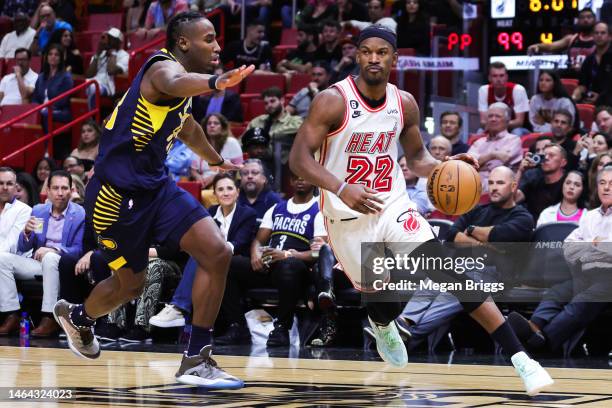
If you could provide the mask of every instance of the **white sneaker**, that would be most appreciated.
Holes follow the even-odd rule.
[[[154,326],[164,328],[176,327],[180,327],[185,325],[185,319],[181,311],[172,304],[166,304],[163,310],[162,310],[156,315],[150,318],[149,323]]]
[[[555,383],[554,381],[547,372],[538,362],[532,359],[524,352],[519,352],[511,357],[511,361],[514,366],[516,371],[523,381],[528,396],[535,396],[545,388]]]
[[[403,367],[407,365],[408,361],[407,351],[396,326],[393,320],[386,326],[380,326],[375,323],[368,317],[373,333],[375,337],[377,350],[381,358],[386,362],[396,367]]]

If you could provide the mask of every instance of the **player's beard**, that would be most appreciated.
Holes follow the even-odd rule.
[[[362,76],[365,82],[368,86],[377,86],[385,82],[386,81],[386,77],[382,71],[381,75],[376,77],[371,76],[367,71],[365,72],[364,72]]]

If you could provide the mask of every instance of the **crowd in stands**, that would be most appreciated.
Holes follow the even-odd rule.
[[[223,158],[244,166],[236,173],[224,173],[206,163],[177,140],[168,154],[167,169],[176,182],[195,187],[194,193],[207,208],[234,251],[215,337],[219,344],[239,344],[251,342],[245,318],[248,290],[266,287],[278,290],[278,308],[268,347],[288,345],[297,304],[303,300],[322,323],[310,342],[315,346],[332,345],[338,336],[336,290],[351,288],[331,252],[317,201],[318,189],[289,172],[287,162],[292,142],[316,95],[334,83],[358,73],[356,33],[371,24],[381,24],[397,32],[399,48],[412,48],[419,57],[432,55],[432,25],[461,26],[463,2],[456,0],[397,0],[390,8],[381,0],[309,0],[302,2],[294,20],[288,1],[275,8],[271,0],[247,0],[245,38],[225,43],[216,72],[254,63],[256,80],[278,81],[251,94],[240,89],[216,91],[193,99],[193,114],[212,146]],[[439,132],[428,138],[428,149],[436,159],[467,152],[479,162],[483,193],[480,206],[451,222],[452,226],[439,237],[445,241],[476,245],[491,242],[531,242],[535,229],[563,221],[580,225],[566,240],[575,241],[612,240],[611,210],[612,200],[612,56],[610,27],[587,8],[578,14],[576,32],[550,44],[532,44],[529,53],[568,52],[570,68],[539,73],[536,92],[530,97],[525,87],[510,81],[507,68],[498,62],[488,65],[488,82],[478,90],[479,131],[464,140],[464,115],[450,110],[433,119]],[[0,335],[12,335],[18,330],[20,313],[19,282],[42,277],[42,306],[32,336],[55,336],[60,330],[49,312],[58,298],[81,304],[93,285],[111,274],[96,250],[92,227],[86,223],[83,207],[87,182],[92,174],[104,123],[91,120],[78,124],[81,138],[72,146],[69,134],[56,137],[53,157],[41,157],[31,169],[0,167]],[[171,15],[190,9],[206,13],[219,8],[230,25],[239,21],[241,2],[230,0],[124,0],[124,26],[109,26],[98,33],[97,46],[81,50],[79,23],[72,0],[4,0],[1,14],[13,29],[5,33],[0,45],[5,71],[0,83],[0,109],[7,105],[43,104],[89,78],[98,82],[81,93],[91,111],[100,105],[95,93],[117,104],[126,89],[122,79],[134,77],[129,70],[129,43],[160,38]],[[145,289],[138,299],[97,322],[96,335],[108,341],[150,342],[152,326],[164,328],[189,324],[195,264],[186,254],[159,241],[150,249]],[[563,301],[567,286],[552,287],[530,321],[514,313],[513,324],[534,347],[558,349],[563,341],[583,329],[605,308],[576,306],[581,300]],[[415,349],[433,332],[446,327],[462,308],[451,295],[433,291],[417,291],[396,323]],[[404,158],[398,158],[414,208],[425,217],[449,219],[433,207],[427,196],[425,179],[419,179],[409,169]],[[47,133],[49,110],[54,122],[67,123],[74,117],[69,96],[40,111],[41,135]],[[295,42],[279,48],[269,42],[275,19],[286,31],[295,24]],[[583,282],[587,291],[608,283],[594,266]],[[571,253],[567,261],[574,266],[582,254]],[[589,318],[574,320],[576,313],[589,313]],[[611,255],[601,261],[612,264]]]

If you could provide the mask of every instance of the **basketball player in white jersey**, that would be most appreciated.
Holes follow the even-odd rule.
[[[368,290],[371,286],[363,287],[361,280],[361,242],[383,242],[422,243],[436,239],[426,220],[418,215],[415,204],[408,197],[403,176],[397,162],[398,150],[397,142],[401,143],[411,171],[420,177],[427,177],[439,161],[433,158],[424,146],[419,129],[419,109],[413,97],[388,82],[390,72],[397,59],[395,34],[384,26],[374,25],[362,30],[358,40],[357,62],[360,67],[359,75],[340,81],[316,96],[293,144],[289,163],[293,172],[322,189],[321,204],[330,243],[340,264],[357,289]],[[478,302],[461,302],[465,310],[500,344],[523,380],[528,394],[533,396],[554,382],[536,360],[531,359],[491,298],[484,292]],[[402,367],[407,364],[407,352],[393,320],[401,313],[401,303],[367,301],[367,311],[376,339],[378,352],[385,361],[395,366]],[[462,160],[477,166],[470,156],[463,154],[448,158]],[[457,281],[465,280],[462,275],[453,273],[448,278]]]

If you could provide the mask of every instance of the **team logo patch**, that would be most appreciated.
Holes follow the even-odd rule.
[[[413,234],[419,231],[421,224],[419,220],[419,214],[415,210],[411,209],[406,211],[398,216],[397,222],[402,224],[403,229],[409,234]]]
[[[100,236],[98,236],[98,244],[103,248],[109,250],[113,250],[117,249],[117,243],[112,239],[108,238],[104,238]]]
[[[303,220],[305,221],[309,221],[311,216],[309,215],[311,214],[306,214],[303,216]]]
[[[349,104],[352,110],[353,109],[357,109],[359,107],[359,103],[355,100],[350,100]]]

